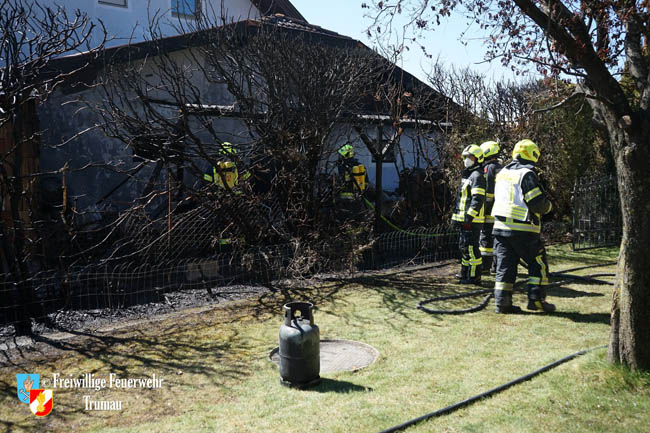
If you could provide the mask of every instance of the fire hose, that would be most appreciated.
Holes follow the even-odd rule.
[[[441,416],[450,413],[484,398],[491,396],[507,389],[515,385],[526,381],[540,374],[550,370],[577,357],[598,349],[607,347],[603,345],[577,352],[549,364],[521,377],[477,395],[471,397],[460,402],[410,420],[403,423],[381,431],[380,433],[391,433],[399,431],[425,420],[432,418]]]
[[[604,345],[579,351],[544,366],[530,373],[484,392],[443,408],[412,419],[400,424],[381,431],[380,433],[391,433],[399,431],[426,420],[448,414],[484,398],[490,397],[515,385],[529,380],[538,375],[576,358],[592,351],[606,347]],[[475,312],[485,308],[493,294],[492,289],[485,289],[462,294],[450,295],[427,299],[419,302],[417,308],[428,313],[437,314],[461,314]],[[583,266],[564,270],[549,274],[555,277],[562,277],[566,279],[550,284],[545,287],[556,287],[571,281],[578,280],[598,284],[605,284],[612,285],[612,282],[598,279],[595,277],[614,276],[610,273],[603,273],[584,276],[569,274],[567,272],[597,267],[609,266],[617,262],[608,262],[600,264]],[[436,310],[423,306],[426,304],[446,300],[480,295],[488,292],[492,292],[478,305],[471,308],[456,310]],[[526,283],[522,281],[515,284],[515,288],[521,286]]]
[[[418,309],[431,314],[465,314],[479,311],[485,308],[494,294],[493,289],[481,289],[479,290],[458,294],[435,297],[420,301],[417,305]],[[611,285],[611,282],[595,278],[595,277],[612,276],[615,275],[610,273],[600,274],[595,274],[587,276],[583,276],[565,273],[573,271],[597,267],[609,266],[617,262],[609,262],[600,264],[583,266],[569,269],[548,274],[553,277],[562,277],[566,279],[544,286],[547,288],[557,287],[575,280],[579,280],[596,284],[604,284]],[[454,299],[458,299],[477,296],[483,294],[488,294],[484,298],[478,305],[464,309],[452,310],[434,309],[424,306],[427,304]],[[517,290],[527,282],[520,281],[514,284],[513,290]]]

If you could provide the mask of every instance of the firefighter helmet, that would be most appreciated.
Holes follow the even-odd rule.
[[[224,155],[233,155],[237,153],[237,151],[235,147],[229,142],[223,142],[220,147],[219,150],[219,154]]]
[[[462,156],[472,156],[476,158],[476,160],[479,164],[483,162],[484,159],[484,155],[482,150],[479,146],[475,144],[471,144],[466,147],[462,152]]]
[[[539,148],[531,139],[525,139],[518,142],[514,147],[512,155],[513,159],[518,158],[526,160],[536,163],[540,156],[540,152]]]
[[[355,155],[354,147],[348,143],[347,143],[338,149],[338,153],[344,158],[353,158]]]
[[[490,157],[495,156],[499,153],[500,149],[498,142],[494,141],[486,141],[480,145],[481,150],[483,151],[484,157],[486,159]]]

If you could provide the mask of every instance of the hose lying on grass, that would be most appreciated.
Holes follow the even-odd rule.
[[[494,294],[492,289],[482,289],[465,293],[441,296],[427,299],[421,301],[417,304],[417,308],[425,312],[432,314],[465,314],[479,311],[485,308]],[[584,276],[569,274],[567,272],[597,267],[609,266],[617,262],[608,262],[600,264],[583,266],[552,273],[550,275],[554,277],[561,277],[566,279],[547,285],[546,289],[559,286],[575,280],[579,280],[596,284],[604,284],[613,285],[613,283],[608,281],[598,279],[594,277],[613,276],[616,274],[607,273],[603,273]],[[477,296],[483,294],[487,294],[482,301],[478,305],[464,309],[452,310],[434,309],[424,306],[427,304],[454,299]],[[527,282],[520,281],[514,284],[513,290],[517,290]]]
[[[410,420],[403,423],[381,431],[380,433],[391,433],[399,431],[425,420],[447,414],[466,406],[481,399],[488,397],[505,390],[515,385],[528,380],[540,374],[580,356],[597,349],[607,347],[605,345],[583,350],[570,355],[559,360],[553,362],[530,373],[507,383],[494,388],[487,391],[446,407]]]
[[[582,350],[547,365],[509,382],[454,404],[381,431],[380,433],[392,433],[401,430],[425,420],[447,414],[466,406],[479,400],[493,395],[532,378],[555,367],[594,350],[606,347],[607,346],[599,346],[591,349]],[[484,289],[466,293],[436,297],[419,302],[417,308],[428,313],[441,314],[461,314],[475,312],[485,308],[493,294],[493,289]],[[605,273],[582,276],[565,273],[568,272],[597,267],[609,266],[617,262],[609,262],[601,264],[577,267],[550,274],[551,276],[567,278],[564,280],[553,283],[545,287],[556,287],[571,281],[578,280],[598,284],[614,284],[594,277],[612,276],[616,274]],[[424,304],[441,301],[479,295],[490,292],[479,305],[470,308],[457,310],[436,310],[424,307]],[[515,289],[525,284],[525,280],[515,284]]]

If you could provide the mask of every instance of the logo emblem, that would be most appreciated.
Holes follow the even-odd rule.
[[[49,414],[52,410],[53,406],[53,390],[49,389],[30,389],[30,409],[34,415],[39,416],[45,416]]]
[[[39,389],[40,374],[17,374],[17,394],[20,401],[26,404],[30,404],[30,389]]]

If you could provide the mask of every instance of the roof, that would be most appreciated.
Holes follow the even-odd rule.
[[[89,61],[90,65],[85,72],[92,75],[107,64],[117,64],[157,55],[161,52],[169,53],[203,45],[210,40],[210,34],[215,29],[208,29],[185,33],[159,39],[109,47],[98,53],[85,52],[72,54],[52,59],[49,65],[50,73],[63,73],[78,69]],[[291,34],[305,34],[315,37],[317,41],[335,45],[352,46],[356,45],[366,47],[362,43],[351,38],[309,23],[301,19],[296,19],[280,13],[274,15],[266,16],[259,20],[250,19],[228,24],[224,27],[232,27],[236,31],[251,35],[264,25],[275,25]],[[99,60],[92,60],[95,56]]]
[[[91,66],[85,69],[81,80],[87,83],[94,81],[96,72],[103,68],[107,64],[116,64],[157,55],[162,51],[168,53],[202,45],[208,41],[214,29],[209,29],[196,32],[177,35],[154,41],[146,41],[127,45],[117,46],[105,49],[99,56],[99,61],[89,60],[90,53],[77,54],[55,59],[50,64],[54,72],[63,72],[78,69],[86,62],[91,62]],[[301,19],[293,18],[281,13],[277,13],[273,15],[264,16],[261,20],[245,20],[226,25],[246,34],[253,34],[262,27],[266,25],[272,25],[284,30],[290,35],[294,34],[298,36],[307,35],[312,41],[340,47],[359,47],[375,52],[360,41],[309,23]],[[459,108],[450,99],[440,94],[411,74],[395,65],[390,75],[393,81],[402,83],[405,90],[424,89],[431,97],[431,104],[430,109],[434,111],[440,107],[450,105],[450,108]],[[267,3],[291,3],[274,0]]]
[[[252,0],[252,2],[260,11],[261,15],[269,15],[282,14],[290,18],[301,20],[306,22],[306,20],[292,4],[289,0]]]

